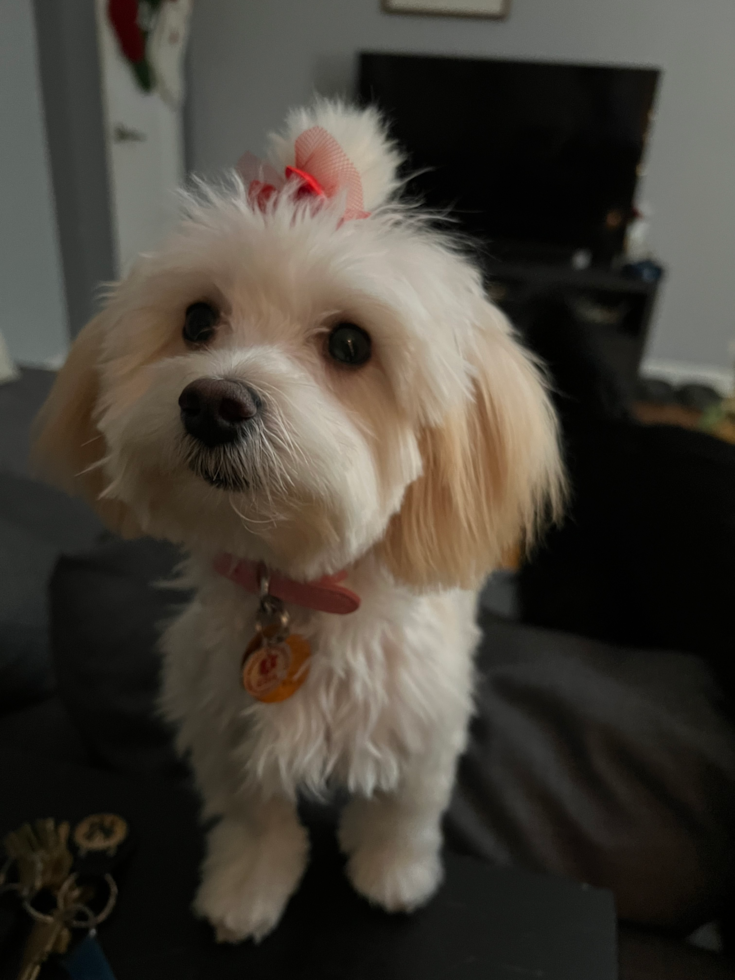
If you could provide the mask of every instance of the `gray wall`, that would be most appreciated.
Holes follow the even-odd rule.
[[[63,283],[44,127],[32,9],[28,0],[0,0],[0,201],[0,329],[6,338],[12,357],[21,363],[44,364],[63,358],[68,345]]]
[[[654,206],[654,247],[670,272],[649,345],[648,357],[724,368],[729,366],[728,344],[735,333],[735,316],[731,300],[735,246],[735,2],[725,0],[514,0],[508,21],[389,15],[380,10],[380,0],[203,0],[195,5],[190,57],[189,163],[204,173],[232,164],[245,149],[261,152],[266,131],[278,126],[289,106],[306,101],[315,90],[327,94],[351,90],[357,50],[366,50],[587,61],[661,66],[665,71],[646,179],[640,196]]]

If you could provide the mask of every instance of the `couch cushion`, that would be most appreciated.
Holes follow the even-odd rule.
[[[703,433],[670,426],[610,422],[605,424],[566,426],[567,458],[572,494],[564,523],[550,531],[519,575],[520,618],[528,624],[573,632],[635,649],[674,649],[704,657],[735,705],[735,618],[732,611],[735,583],[735,447]]]
[[[54,695],[39,702],[0,714],[0,745],[4,748],[13,748],[27,752],[33,752],[51,761],[90,764],[94,762],[64,704],[58,696]]]
[[[722,707],[722,699],[704,663],[692,655],[656,651],[631,651],[563,633],[506,623],[482,613],[483,636],[478,661],[481,677],[468,751],[460,762],[457,787],[447,821],[447,832],[454,845],[495,861],[555,872],[614,890],[620,916],[632,921],[676,928],[685,932],[716,916],[735,886],[735,733]]]
[[[159,684],[160,663],[155,649],[162,623],[182,605],[186,597],[156,584],[170,577],[180,556],[172,546],[146,539],[130,542],[111,539],[85,554],[61,557],[51,582],[52,641],[58,690],[73,719],[97,757],[116,771],[125,773],[178,775],[182,771],[173,751],[169,733],[157,716],[155,705]]]
[[[12,709],[47,696],[54,687],[48,643],[47,584],[59,553],[65,549],[74,550],[89,547],[101,530],[101,524],[85,505],[49,488],[28,479],[4,473],[0,475],[0,655],[0,710]]]
[[[456,791],[445,823],[449,842],[456,848],[496,861],[560,874],[613,889],[621,914],[634,921],[672,927],[684,932],[714,917],[733,888],[735,753],[733,731],[720,710],[718,692],[703,662],[690,655],[625,650],[561,633],[525,627],[481,614],[483,638],[479,653],[480,684],[468,751],[460,764]],[[87,554],[61,560],[52,582],[53,636],[60,695],[97,754],[119,771],[175,773],[169,734],[154,714],[160,664],[154,650],[159,627],[182,597],[151,586],[150,581],[169,575],[178,556],[172,548],[151,541],[111,542]]]

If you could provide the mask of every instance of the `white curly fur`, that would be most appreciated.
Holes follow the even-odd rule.
[[[362,174],[369,219],[342,222],[339,203],[313,206],[286,190],[261,211],[235,176],[227,187],[197,189],[178,232],[159,254],[142,258],[128,277],[111,291],[106,308],[81,334],[45,408],[37,451],[55,480],[88,496],[111,524],[129,534],[146,533],[180,543],[188,552],[185,579],[197,596],[164,636],[164,713],[177,725],[179,750],[191,760],[207,817],[220,818],[210,835],[196,911],[211,920],[221,940],[259,939],[276,925],[306,866],[308,843],[294,806],[299,791],[327,795],[339,783],[354,794],[341,819],[340,840],[353,884],[364,896],[390,910],[411,909],[428,899],[441,879],[439,828],[471,710],[475,588],[511,545],[531,536],[544,508],[558,506],[562,484],[555,423],[539,370],[517,343],[505,319],[484,297],[480,274],[463,255],[416,214],[392,201],[398,158],[375,113],[322,102],[291,114],[284,137],[274,139],[275,155],[284,163],[300,130],[319,123],[336,137]],[[275,704],[256,703],[239,685],[240,658],[254,631],[257,600],[212,570],[213,558],[221,551],[256,560],[300,580],[348,569],[346,584],[362,597],[359,611],[343,617],[290,607],[294,630],[309,638],[313,652],[308,680],[289,700]],[[177,401],[187,383],[202,377],[242,380],[259,393],[265,407],[247,441],[209,450],[186,434]],[[324,340],[339,320],[357,323],[372,336],[373,357],[363,368],[347,369],[330,361]],[[180,335],[187,306],[204,299],[221,311],[216,335],[196,350]],[[229,490],[207,483],[208,472],[229,485]]]

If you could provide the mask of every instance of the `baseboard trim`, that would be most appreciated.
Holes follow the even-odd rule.
[[[19,366],[27,368],[40,369],[51,371],[57,371],[62,367],[66,360],[67,354],[60,354],[49,358],[41,360],[23,360],[18,362]]]
[[[699,383],[708,385],[724,396],[732,394],[735,380],[733,375],[733,371],[715,366],[676,361],[653,359],[645,359],[641,366],[640,371],[641,377],[665,380],[675,385],[680,385],[688,383]]]
[[[2,332],[0,332],[0,384],[14,380],[19,377],[19,372],[11,357]]]

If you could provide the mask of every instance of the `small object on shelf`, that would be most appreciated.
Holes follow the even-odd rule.
[[[582,322],[598,325],[615,326],[621,324],[629,310],[629,304],[624,301],[610,301],[602,302],[584,293],[570,297],[569,302],[575,313]]]
[[[675,386],[669,381],[659,378],[642,376],[637,379],[635,390],[635,401],[658,405],[677,405],[677,394]]]
[[[651,259],[645,259],[640,261],[628,263],[622,267],[622,275],[630,279],[635,279],[651,283],[660,281],[664,272],[663,267]]]
[[[591,264],[592,258],[591,252],[587,249],[579,249],[573,253],[571,261],[572,268],[576,270],[581,271],[589,268]]]
[[[679,404],[697,411],[705,412],[714,407],[722,404],[722,396],[710,385],[694,382],[679,385],[677,392],[677,400]]]
[[[652,212],[650,205],[642,204],[633,208],[633,218],[628,227],[625,242],[625,255],[628,263],[636,263],[653,258],[649,241]]]
[[[735,395],[732,395],[705,409],[699,422],[699,429],[728,442],[735,443]]]

